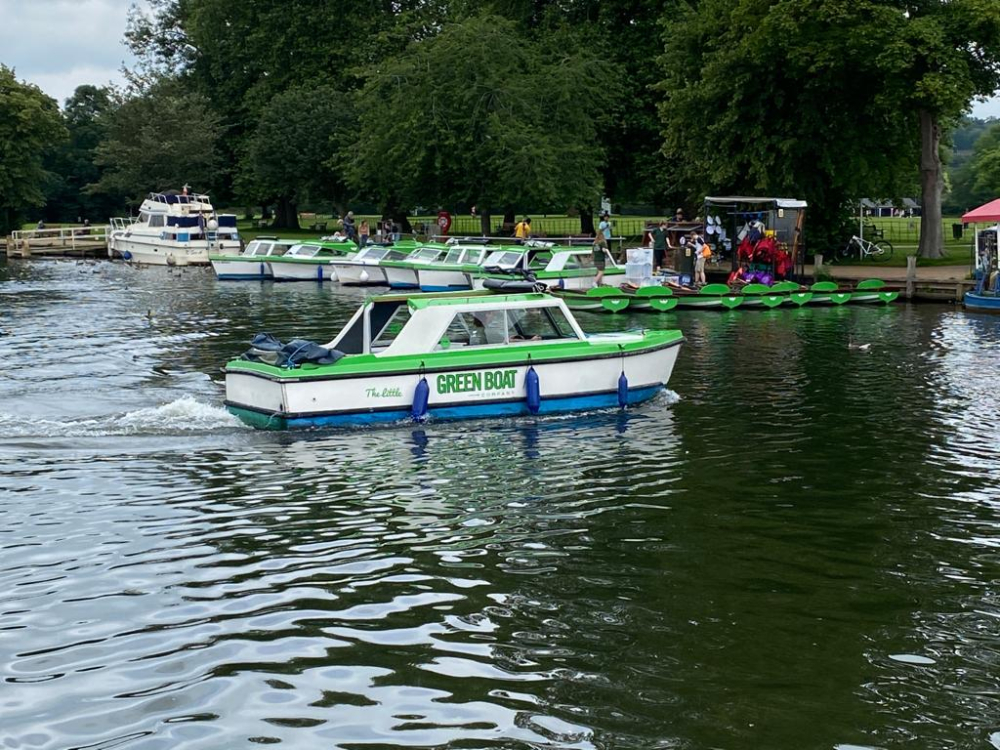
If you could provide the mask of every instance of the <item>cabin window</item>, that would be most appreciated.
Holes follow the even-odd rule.
[[[149,219],[149,215],[145,212],[140,212],[138,219],[138,223],[148,223]]]
[[[514,266],[521,257],[521,253],[511,252],[493,252],[488,257],[484,265],[487,266],[498,266],[507,267]]]
[[[436,259],[441,254],[440,250],[432,248],[422,248],[412,253],[409,257],[411,260],[424,261],[428,261]]]
[[[464,262],[465,249],[456,248],[449,251],[442,262],[452,264],[459,264]]]
[[[393,314],[372,341],[372,349],[388,347],[396,338],[402,329],[409,320],[411,315],[408,305],[403,304],[398,306]],[[374,315],[371,322],[375,323],[375,317]]]
[[[150,215],[149,222],[149,227],[165,227],[165,217],[161,214]]]
[[[291,247],[287,245],[275,244],[270,255],[275,256],[281,256],[288,252]]]
[[[394,249],[390,249],[388,253],[383,258],[389,260],[403,260],[408,256],[405,252],[398,250]]]
[[[507,342],[506,335],[507,325],[504,310],[494,310],[492,311],[466,312],[456,314],[436,347],[437,351],[460,347],[485,346],[503,344]]]
[[[577,335],[560,308],[556,307],[544,307],[508,311],[508,318],[509,324],[508,335],[510,342],[521,341],[551,340],[562,339],[576,339]]]

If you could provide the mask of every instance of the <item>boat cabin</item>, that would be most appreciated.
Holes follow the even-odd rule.
[[[361,249],[353,258],[354,262],[362,263],[366,261],[372,263],[379,261],[386,260],[397,261],[406,259],[409,254],[406,249],[400,249],[390,245],[374,244],[370,244]]]
[[[356,245],[348,240],[343,242],[312,242],[295,244],[285,253],[286,257],[301,259],[317,259],[332,258],[341,256],[346,252],[351,252],[356,249]]]
[[[390,356],[450,351],[472,347],[485,348],[527,344],[543,346],[554,343],[584,340],[585,335],[568,311],[563,301],[545,294],[498,295],[486,291],[427,295],[387,295],[371,298],[359,309],[336,338],[325,347],[350,355],[369,354]]]

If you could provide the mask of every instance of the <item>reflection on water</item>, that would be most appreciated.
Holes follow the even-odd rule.
[[[216,283],[210,273],[68,262],[0,266],[0,464],[0,680],[5,745],[42,748],[215,748],[277,743],[295,747],[732,748],[985,747],[1000,734],[997,682],[1000,666],[998,417],[996,320],[943,307],[848,308],[664,315],[688,337],[667,395],[634,409],[528,420],[493,420],[285,434],[249,431],[222,411],[221,367],[257,330],[327,340],[365,293],[329,285]],[[650,325],[652,317],[581,316],[591,330]],[[873,344],[869,353],[848,350],[848,337]]]

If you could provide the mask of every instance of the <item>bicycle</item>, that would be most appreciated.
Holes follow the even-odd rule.
[[[882,239],[872,242],[856,235],[851,237],[847,244],[838,254],[838,260],[845,260],[850,258],[856,247],[861,262],[870,257],[877,261],[888,261],[893,256],[893,246],[889,241]]]

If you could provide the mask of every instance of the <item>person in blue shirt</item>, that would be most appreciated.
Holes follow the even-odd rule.
[[[606,212],[601,215],[601,220],[598,226],[599,231],[604,235],[605,240],[610,242],[612,235],[612,226],[609,218],[609,214]]]

